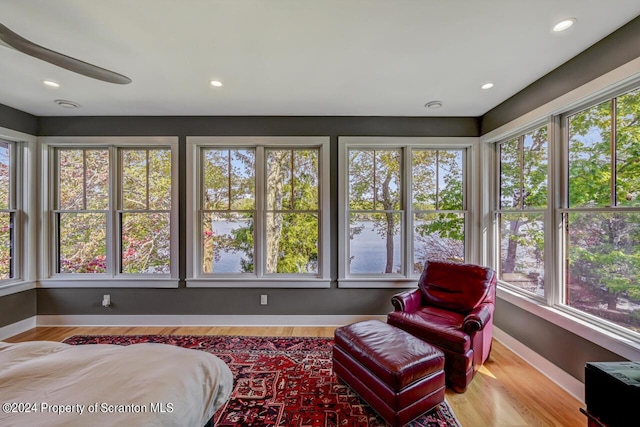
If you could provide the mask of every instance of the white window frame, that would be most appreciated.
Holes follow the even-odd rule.
[[[568,118],[580,112],[623,95],[631,90],[640,90],[640,80],[629,85],[625,85],[609,92],[599,98],[583,103],[576,107],[558,114],[556,118],[560,130],[558,139],[559,143],[559,156],[560,160],[558,166],[560,181],[556,192],[559,199],[554,210],[557,224],[557,252],[555,269],[557,269],[557,287],[554,291],[551,301],[558,309],[587,322],[592,323],[614,334],[636,342],[640,346],[640,332],[634,333],[628,329],[591,314],[572,307],[564,302],[566,296],[564,287],[566,275],[566,267],[564,261],[566,257],[565,235],[562,231],[565,227],[566,215],[572,213],[613,213],[617,212],[624,213],[640,213],[640,206],[636,207],[613,206],[607,207],[574,207],[568,206],[569,196],[569,185],[568,181],[569,173],[569,141]],[[612,187],[610,197],[616,197]],[[613,159],[618,154],[612,152]],[[613,121],[615,116],[611,115]]]
[[[27,262],[24,260],[36,259],[36,230],[37,222],[35,218],[36,195],[37,185],[25,186],[26,182],[35,183],[37,171],[37,137],[24,133],[0,127],[0,139],[12,145],[11,172],[13,180],[13,198],[14,226],[14,246],[13,250],[14,262],[13,266],[14,276],[10,279],[0,281],[0,297],[34,288],[35,284],[36,264]]]
[[[212,136],[208,137],[187,137],[187,287],[279,288],[329,288],[331,283],[330,272],[331,255],[330,212],[330,138],[322,136],[316,137],[277,136],[259,137],[232,136],[228,137]],[[200,154],[202,148],[218,148],[222,149],[249,148],[256,150],[255,178],[256,203],[254,216],[255,244],[255,259],[259,261],[254,273],[219,274],[202,272],[202,251],[200,244],[199,198],[201,193]],[[319,236],[318,249],[319,261],[317,274],[290,274],[266,273],[261,266],[266,238],[262,219],[266,211],[264,174],[265,176],[264,150],[271,149],[296,149],[319,148]]]
[[[40,139],[42,150],[42,201],[43,213],[41,247],[43,247],[40,267],[42,274],[37,287],[81,287],[85,288],[100,287],[116,288],[120,287],[177,288],[179,271],[178,238],[179,233],[178,212],[178,137],[45,137]],[[56,232],[54,211],[55,196],[56,150],[65,149],[108,149],[110,154],[109,189],[109,207],[107,217],[107,271],[103,273],[74,274],[70,273],[57,273],[55,269],[57,252],[55,245]],[[146,273],[140,274],[120,273],[118,216],[122,211],[119,206],[121,188],[120,181],[120,148],[125,149],[144,149],[165,148],[171,150],[171,175],[172,183],[171,194],[172,204],[170,214],[170,265],[171,270],[170,274],[160,273]]]
[[[338,206],[339,210],[338,227],[338,279],[340,288],[408,288],[415,287],[419,276],[412,273],[413,239],[407,237],[412,236],[413,212],[410,201],[412,182],[411,178],[412,150],[432,149],[437,150],[464,150],[463,163],[463,177],[464,194],[463,209],[458,211],[465,213],[465,262],[478,262],[479,229],[475,226],[478,220],[473,213],[479,202],[477,186],[479,172],[477,162],[478,138],[468,137],[339,137],[338,142],[339,149],[338,166]],[[348,216],[348,151],[353,148],[372,149],[402,149],[402,180],[401,209],[403,213],[403,226],[401,230],[403,245],[403,274],[363,274],[351,275],[348,271],[349,220]]]
[[[554,270],[555,264],[551,265],[549,261],[555,253],[554,247],[553,232],[555,225],[553,221],[552,207],[555,201],[554,197],[555,189],[552,185],[551,177],[556,158],[554,149],[556,145],[554,140],[553,123],[547,117],[545,120],[539,121],[523,129],[503,137],[491,145],[492,153],[491,162],[487,162],[492,184],[489,196],[491,207],[491,235],[490,239],[491,265],[497,272],[499,267],[501,256],[501,244],[499,240],[500,225],[497,219],[499,214],[521,213],[542,213],[544,218],[544,251],[545,255],[544,268],[544,297],[524,290],[498,278],[499,285],[504,287],[515,293],[542,303],[550,303],[554,292],[552,283],[555,279]],[[500,207],[500,144],[522,136],[547,125],[547,204],[546,208],[517,209]]]
[[[549,156],[550,172],[548,185],[550,196],[552,221],[544,240],[551,243],[552,254],[547,255],[545,267],[546,280],[545,297],[542,301],[506,286],[498,285],[497,296],[501,299],[630,360],[640,359],[640,340],[632,333],[626,333],[610,328],[606,322],[556,304],[561,298],[559,287],[560,277],[565,272],[558,263],[563,249],[558,234],[562,225],[559,207],[563,207],[562,195],[558,191],[558,186],[566,186],[566,179],[563,175],[563,165],[566,161],[566,155],[563,151],[562,130],[559,116],[568,112],[589,107],[603,100],[620,94],[640,85],[640,58],[637,58],[571,91],[480,137],[482,162],[491,165],[481,177],[482,188],[492,188],[491,192],[495,194],[496,188],[495,176],[496,164],[494,144],[526,131],[538,123],[549,121],[549,139],[550,149]],[[495,235],[495,225],[491,213],[495,200],[487,195],[482,197],[480,214],[486,219],[482,225],[489,237]],[[490,237],[484,241],[482,257],[484,265],[495,266],[496,258],[495,242]]]

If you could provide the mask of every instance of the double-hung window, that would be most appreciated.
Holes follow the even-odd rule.
[[[495,212],[497,259],[497,272],[500,280],[524,291],[543,297],[545,293],[544,283],[545,225],[547,221],[548,189],[548,136],[547,126],[545,125],[496,144],[498,164],[498,186],[497,208]]]
[[[605,101],[562,116],[565,157],[563,167],[566,184],[562,189],[562,205],[558,211],[562,222],[561,246],[563,253],[561,257],[560,304],[633,331],[640,333],[640,88]]]
[[[341,173],[340,196],[340,236],[339,255],[341,287],[401,286],[406,282],[414,282],[420,275],[426,260],[449,260],[463,262],[468,259],[467,156],[470,146],[468,141],[436,142],[429,138],[384,138],[346,137],[340,139],[340,169]]]
[[[600,98],[548,119],[548,125],[538,125],[494,144],[496,164],[493,220],[494,242],[493,264],[498,272],[502,288],[516,291],[503,293],[509,298],[528,297],[522,300],[510,299],[526,306],[536,299],[536,304],[550,306],[567,316],[637,341],[640,330],[640,184],[640,88]]]
[[[56,208],[54,212],[55,248],[55,273],[107,273],[107,225],[110,207],[110,150],[106,148],[87,149],[83,148],[60,148],[55,151],[56,177]]]
[[[70,284],[101,285],[100,280],[118,279],[116,286],[145,286],[164,287],[177,285],[177,202],[176,198],[177,142],[174,138],[137,138],[45,138],[45,158],[50,169],[48,184],[48,203],[51,207],[49,226],[53,239],[47,245],[50,249],[49,280],[44,280],[45,284],[55,286],[57,279],[70,280]]]
[[[188,207],[192,210],[188,227],[190,258],[188,277],[189,286],[233,286],[302,287],[329,286],[329,172],[328,137],[189,137],[188,194]]]

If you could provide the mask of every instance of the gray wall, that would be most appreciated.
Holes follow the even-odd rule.
[[[34,316],[36,315],[36,291],[32,289],[32,290],[25,291],[5,296],[0,298],[0,327],[6,326]]]
[[[225,288],[132,289],[115,288],[107,289],[38,289],[38,314],[108,314],[131,315],[171,315],[178,314],[201,315],[368,315],[385,314],[393,309],[389,299],[399,290],[379,289],[336,289],[335,285],[330,289],[249,289]],[[106,309],[101,306],[102,296],[105,292],[111,296],[112,306]],[[265,306],[259,305],[259,294],[267,294],[269,304]]]
[[[37,117],[13,108],[2,104],[0,104],[0,126],[32,135],[36,135],[37,129]]]
[[[484,134],[620,66],[640,56],[640,17],[638,17],[608,36],[488,112],[481,119],[481,133]],[[584,366],[587,361],[613,361],[622,360],[619,356],[558,326],[502,300],[498,300],[496,308],[495,325],[554,364],[584,382]]]
[[[185,222],[181,219],[186,217],[186,136],[213,135],[309,136],[314,135],[330,136],[331,170],[337,171],[338,136],[370,135],[375,136],[444,136],[477,137],[479,133],[479,119],[473,118],[342,117],[44,117],[39,119],[38,136],[130,136],[159,135],[178,136],[180,143],[180,196],[179,200],[180,230],[180,288],[174,289],[37,289],[38,314],[169,314],[300,315],[361,315],[384,314],[392,310],[389,298],[399,290],[381,289],[338,289],[337,284],[337,173],[331,173],[331,187],[332,283],[330,289],[286,289],[186,288],[184,284],[186,259]],[[111,294],[112,306],[106,309],[100,305],[104,293]],[[261,293],[269,295],[269,304],[265,306],[258,305]]]
[[[617,361],[625,359],[585,339],[562,328],[542,318],[521,309],[503,300],[497,299],[494,317],[494,324],[502,330],[574,377],[584,382],[584,368],[587,361]]]

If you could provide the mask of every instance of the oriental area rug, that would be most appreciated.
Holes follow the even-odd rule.
[[[275,427],[383,427],[387,424],[346,385],[332,373],[332,354],[333,340],[329,338],[167,335],[125,335],[97,336],[75,336],[65,339],[65,343],[74,345],[91,344],[109,344],[126,345],[146,342],[167,344],[204,351],[216,355],[229,366],[234,375],[234,389],[228,402],[217,411],[213,419],[217,427],[266,426]],[[444,403],[410,423],[411,427],[461,427],[448,405]]]

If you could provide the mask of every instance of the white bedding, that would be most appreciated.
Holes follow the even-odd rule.
[[[233,385],[233,376],[227,365],[217,357],[202,351],[188,349],[162,344],[143,343],[126,346],[100,344],[75,346],[56,342],[34,341],[11,344],[0,341],[0,426],[14,426],[186,426],[201,427],[206,424],[220,406],[229,398]]]

